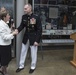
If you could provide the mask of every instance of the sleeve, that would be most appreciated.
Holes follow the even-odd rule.
[[[22,15],[22,19],[19,27],[17,28],[19,32],[24,28],[23,17]]]
[[[9,40],[14,38],[14,37],[12,33],[8,33],[7,30],[3,29],[5,28],[0,27],[0,36],[1,36],[3,40]]]
[[[36,38],[36,42],[39,43],[42,35],[42,26],[40,17],[38,15],[37,20],[37,29]]]

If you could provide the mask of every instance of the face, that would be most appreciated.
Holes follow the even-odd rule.
[[[31,6],[27,5],[26,6],[25,4],[24,9],[25,14],[30,14],[31,10]]]
[[[10,20],[10,15],[8,13],[5,18],[5,22],[6,22]]]

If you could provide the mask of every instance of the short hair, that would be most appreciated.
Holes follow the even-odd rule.
[[[7,11],[0,11],[0,19],[4,20],[4,16],[5,18],[8,13],[9,15],[9,12]]]
[[[29,6],[32,7],[32,6],[29,2],[28,4],[24,4]]]
[[[24,5],[28,5],[31,9],[32,11],[32,5],[29,3]]]

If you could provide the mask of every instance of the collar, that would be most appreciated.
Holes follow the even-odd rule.
[[[33,13],[29,14],[31,15],[26,15],[29,17],[33,15]]]
[[[1,21],[3,24],[3,25],[8,27],[8,25],[5,21],[1,20]]]

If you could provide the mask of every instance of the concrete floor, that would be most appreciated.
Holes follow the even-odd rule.
[[[33,72],[35,73],[30,74],[33,75],[76,75],[76,68],[70,64],[70,60],[74,59],[73,58],[73,49],[65,49],[61,50],[45,50],[43,51],[43,55],[44,57],[42,61],[42,52],[40,51],[38,51],[38,56],[37,67],[35,71]],[[26,59],[26,62],[25,69],[18,73],[15,72],[17,68],[16,63],[16,59],[13,59],[10,63],[8,68],[9,74],[10,75],[30,75],[29,73],[30,65],[30,59]]]

